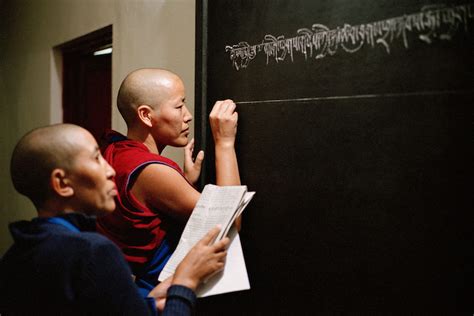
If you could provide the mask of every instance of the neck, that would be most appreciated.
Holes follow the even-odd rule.
[[[127,138],[137,141],[143,144],[147,147],[149,151],[156,154],[160,154],[166,146],[161,146],[157,144],[155,140],[149,132],[141,130],[129,129],[127,133]]]
[[[74,211],[66,209],[67,210],[61,209],[50,209],[42,207],[37,210],[38,214],[38,217],[53,217],[64,214],[73,213],[74,213]]]
[[[74,213],[76,209],[67,199],[60,199],[50,198],[45,201],[42,206],[37,208],[38,216],[41,217],[52,217],[64,214],[70,213]]]

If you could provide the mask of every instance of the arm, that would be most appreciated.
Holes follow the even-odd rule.
[[[230,185],[240,185],[241,183],[235,149],[235,140],[237,129],[238,113],[235,112],[236,106],[234,102],[230,100],[216,102],[209,116],[211,128],[215,145],[216,184],[221,186]]]
[[[131,193],[142,203],[147,206],[161,211],[168,215],[180,220],[185,221],[188,219],[200,196],[200,194],[179,172],[168,166],[157,164],[150,164],[141,171],[131,189]]]
[[[141,171],[131,189],[131,193],[142,203],[150,207],[161,211],[173,217],[184,221],[188,219],[200,196],[199,192],[175,170],[167,166],[159,164],[150,164]],[[210,123],[215,143],[216,155],[216,181],[217,185],[240,185],[240,179],[236,155],[234,146],[236,133],[238,116],[235,110],[235,103],[230,100],[217,101],[210,115]],[[236,221],[237,228],[240,228],[240,216]]]
[[[235,141],[237,130],[238,113],[235,112],[236,106],[232,100],[217,101],[210,114],[210,123],[215,145],[216,184],[221,186],[232,185],[239,185],[241,184],[237,159],[235,149]],[[241,227],[241,215],[235,220],[235,224],[239,232]]]
[[[150,292],[149,296],[155,298],[158,309],[163,310],[163,315],[182,315],[176,311],[186,311],[191,314],[195,301],[195,296],[194,292],[200,283],[208,278],[215,273],[223,269],[226,255],[226,248],[229,243],[229,239],[225,238],[214,244],[212,243],[220,231],[220,227],[215,227],[206,234],[190,251],[178,266],[174,275],[161,283]]]
[[[77,250],[77,254],[85,261],[80,273],[81,277],[80,282],[74,283],[77,289],[75,293],[80,301],[89,303],[97,314],[124,315],[149,315],[149,311],[148,307],[131,278],[131,272],[119,248],[111,242],[100,236],[102,238],[95,238],[90,244],[90,250],[86,253],[82,250]]]

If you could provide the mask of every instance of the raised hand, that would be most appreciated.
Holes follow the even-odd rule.
[[[202,164],[204,157],[204,151],[200,150],[194,162],[192,156],[194,148],[194,137],[184,148],[184,173],[187,180],[192,184],[196,184],[201,172]]]
[[[237,129],[238,114],[235,110],[237,105],[231,100],[225,100],[223,101],[217,101],[212,109],[209,117],[211,129],[216,146],[230,147],[234,146]]]

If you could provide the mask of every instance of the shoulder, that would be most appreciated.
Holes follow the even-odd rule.
[[[134,186],[143,190],[149,194],[168,194],[171,192],[185,193],[188,189],[194,191],[196,190],[194,188],[183,175],[183,174],[174,169],[159,163],[152,163],[154,164],[149,164],[143,167],[138,176]]]
[[[85,265],[85,269],[89,271],[89,274],[94,276],[93,279],[101,275],[110,277],[115,275],[122,276],[130,275],[131,272],[120,249],[115,244],[105,237],[96,233],[89,232],[91,233],[82,233],[81,240],[80,251],[82,259],[82,263]]]
[[[151,153],[145,145],[137,141],[131,140],[125,140],[111,144],[107,147],[104,153],[104,158],[116,169],[117,174],[126,173],[132,173],[141,169],[150,164],[160,164],[174,169],[182,174],[182,170],[176,162],[159,154]]]
[[[82,232],[73,237],[74,243],[78,245],[85,250],[91,252],[101,252],[103,255],[108,254],[113,255],[118,257],[122,257],[120,249],[111,241],[107,238],[99,233],[93,232]]]
[[[47,253],[51,255],[51,257],[60,256],[67,256],[71,259],[76,258],[81,261],[88,261],[84,259],[90,258],[93,260],[98,258],[93,256],[97,254],[100,256],[112,256],[118,258],[122,256],[118,247],[110,240],[96,232],[74,232],[61,229],[54,231],[50,231],[50,237],[42,243],[42,249],[45,254]]]
[[[157,209],[180,219],[187,219],[191,213],[199,198],[200,194],[185,178],[183,175],[168,167],[158,164],[152,164],[147,166],[138,174],[131,191],[136,198],[142,203],[146,205],[150,208]]]
[[[97,286],[104,286],[107,284],[121,282],[120,279],[132,274],[120,249],[114,243],[104,236],[94,232],[83,232],[71,238],[67,242],[68,250],[64,250],[61,254],[70,256],[70,260],[76,267],[80,267],[80,272],[85,283],[85,285],[91,282]]]

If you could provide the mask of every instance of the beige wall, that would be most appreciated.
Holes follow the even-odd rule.
[[[113,24],[112,88],[113,101],[112,126],[125,133],[125,125],[115,107],[116,94],[121,81],[126,74],[134,69],[142,67],[161,67],[173,70],[181,76],[187,88],[187,99],[191,112],[194,112],[194,61],[195,0],[0,0],[0,214],[0,255],[2,255],[11,243],[7,227],[9,222],[20,219],[29,219],[35,216],[33,205],[26,199],[15,192],[10,182],[9,169],[9,160],[14,144],[26,132],[35,127],[61,121],[60,64],[55,59],[53,47],[108,25]],[[167,149],[164,154],[182,164],[182,150],[174,149]]]

